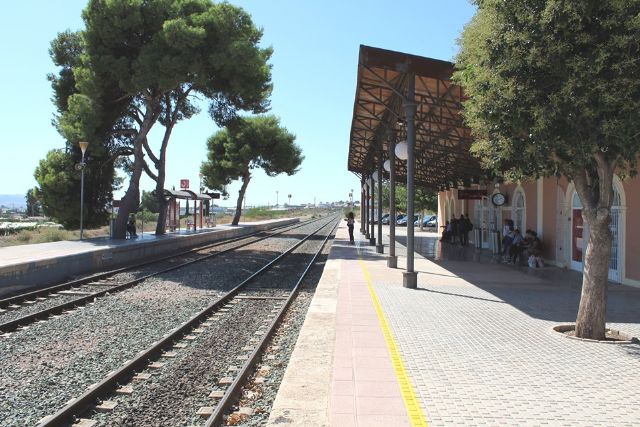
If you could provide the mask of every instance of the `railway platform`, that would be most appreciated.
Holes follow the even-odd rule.
[[[0,248],[0,298],[18,293],[30,289],[37,289],[36,284],[43,286],[69,278],[79,274],[85,274],[104,269],[119,267],[146,259],[159,256],[213,242],[289,224],[299,220],[286,218],[282,219],[242,223],[237,226],[221,225],[211,228],[205,228],[194,231],[181,231],[168,233],[163,236],[156,236],[151,233],[140,234],[136,239],[116,240],[107,237],[87,239],[80,241],[62,241]]]
[[[554,326],[575,322],[580,292],[579,275],[551,266],[539,271],[499,264],[472,248],[441,246],[435,233],[416,231],[416,248],[427,257],[416,254],[417,290],[402,288],[402,269],[387,269],[385,254],[378,254],[359,233],[355,245],[349,245],[345,222],[338,229],[326,266],[288,366],[269,419],[269,426],[472,426],[605,425],[628,426],[640,424],[640,390],[636,373],[640,362],[640,345],[589,342],[571,339],[552,330]],[[609,290],[608,326],[639,338],[640,334],[640,289],[613,284]],[[404,266],[406,250],[398,243],[398,266]],[[397,241],[403,241],[403,229],[397,229]]]

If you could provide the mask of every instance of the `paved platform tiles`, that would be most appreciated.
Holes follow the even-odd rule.
[[[346,228],[340,228],[326,270],[307,318],[273,410],[269,425],[327,425],[342,426],[407,425],[416,418],[409,417],[398,379],[372,298],[377,297],[411,385],[428,424],[433,426],[485,425],[492,426],[552,425],[565,426],[603,425],[627,426],[640,425],[640,346],[592,343],[570,340],[550,330],[553,325],[574,322],[580,290],[573,281],[562,281],[563,275],[554,273],[542,276],[497,264],[472,262],[456,253],[449,260],[441,254],[436,262],[417,256],[419,290],[402,289],[402,270],[388,270],[384,256],[376,255],[363,239],[359,242],[362,262],[358,261],[358,248],[346,244]],[[609,326],[640,337],[640,290],[623,286],[611,288],[608,309]],[[371,276],[374,294],[367,293],[365,271]],[[306,410],[303,402],[311,402],[314,410]],[[397,264],[404,267],[405,259],[401,257]],[[321,311],[315,301],[322,298]]]

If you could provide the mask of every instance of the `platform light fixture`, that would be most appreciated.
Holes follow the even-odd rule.
[[[400,159],[404,161],[408,160],[408,146],[406,141],[402,141],[395,145],[395,155]]]
[[[383,168],[388,172],[390,172],[391,168],[390,169],[391,164],[389,159],[387,159],[383,164]]]

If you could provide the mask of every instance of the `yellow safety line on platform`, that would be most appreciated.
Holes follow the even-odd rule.
[[[359,255],[359,263],[364,275],[382,330],[391,358],[392,364],[396,373],[404,403],[407,410],[409,419],[412,426],[424,427],[428,427],[428,424],[416,396],[413,386],[405,368],[397,345],[392,332],[373,286],[371,277],[362,258]]]

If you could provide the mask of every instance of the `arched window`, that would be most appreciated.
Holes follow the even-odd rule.
[[[582,209],[583,207],[583,206],[580,200],[578,193],[574,191],[572,199],[572,208],[575,209]]]
[[[513,197],[512,212],[512,216],[514,223],[514,227],[518,229],[524,233],[525,229],[525,216],[526,212],[525,199],[524,193],[521,189],[517,189],[514,193]]]

